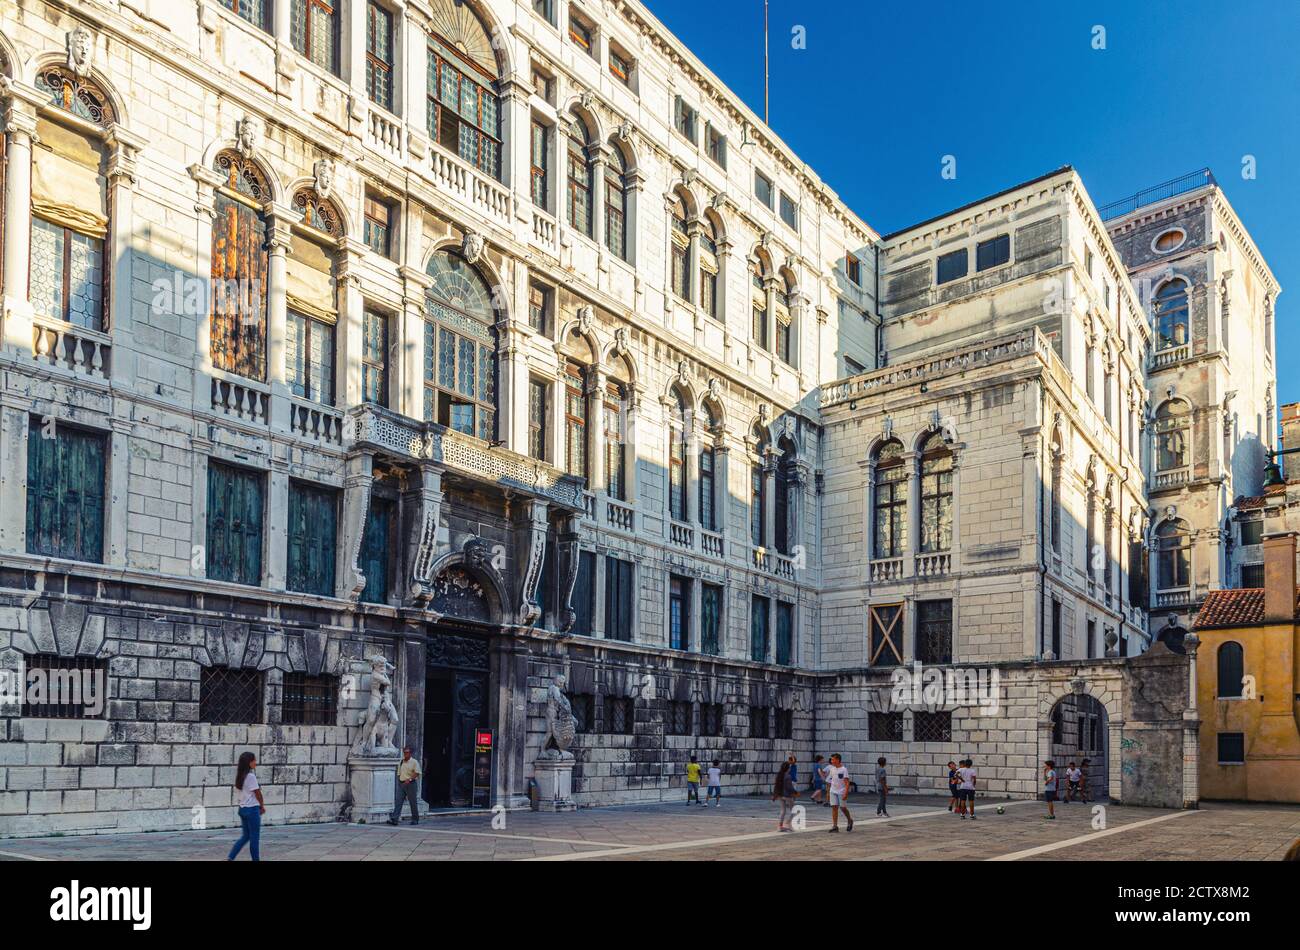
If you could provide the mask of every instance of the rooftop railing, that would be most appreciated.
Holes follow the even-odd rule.
[[[1217,183],[1210,169],[1208,167],[1142,190],[1131,196],[1106,204],[1098,209],[1101,219],[1105,221],[1131,213],[1141,207],[1161,201],[1209,185],[1213,185]]]

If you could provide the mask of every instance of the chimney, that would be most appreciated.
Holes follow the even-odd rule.
[[[1266,535],[1263,542],[1265,571],[1265,600],[1264,621],[1270,623],[1293,623],[1296,618],[1297,593],[1296,588],[1296,559],[1297,535],[1293,532]]]
[[[1281,440],[1283,449],[1300,449],[1300,402],[1281,405],[1280,411],[1282,435]],[[1300,476],[1300,454],[1280,456],[1277,460],[1281,461],[1288,479]]]

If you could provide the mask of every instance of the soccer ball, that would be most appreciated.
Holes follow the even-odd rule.
[[[1000,805],[996,807],[996,812],[999,816],[1005,814],[1005,807]]]

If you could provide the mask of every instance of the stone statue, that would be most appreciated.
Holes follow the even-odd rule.
[[[76,75],[82,79],[89,75],[93,51],[93,36],[87,28],[79,25],[67,34],[66,40],[67,50],[67,67]]]
[[[352,751],[360,755],[397,756],[400,751],[392,744],[398,725],[398,713],[392,701],[392,681],[389,674],[396,669],[382,654],[376,653],[368,658],[371,668],[371,693],[368,709],[360,721],[361,733]]]
[[[560,674],[548,688],[546,708],[546,732],[543,737],[540,758],[570,760],[575,757],[568,750],[576,735],[576,722],[569,699],[562,693],[566,683],[566,677]]]

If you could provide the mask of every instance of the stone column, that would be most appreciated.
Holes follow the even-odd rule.
[[[763,347],[775,358],[777,348],[776,339],[776,292],[778,284],[778,278],[772,274],[764,279],[766,307],[765,315],[766,319],[765,329],[767,346]]]
[[[686,432],[684,433],[686,452],[684,471],[685,481],[685,522],[696,526],[699,521],[699,464],[700,438],[696,423],[695,410],[691,409],[686,414]],[[696,541],[698,545],[698,531]]]
[[[423,377],[424,335],[424,295],[433,281],[426,273],[413,267],[403,267],[399,270],[404,281],[403,308],[395,319],[396,331],[390,339],[390,351],[399,354],[397,359],[390,360],[391,368],[400,369],[391,382],[389,407],[413,419],[424,420]]]
[[[588,415],[588,488],[596,492],[598,496],[607,495],[608,483],[606,468],[606,442],[604,420],[604,396],[607,383],[607,375],[603,366],[594,366],[588,373],[587,397]],[[596,519],[599,523],[604,517],[598,499]]]
[[[512,808],[528,804],[527,791],[528,778],[526,757],[528,726],[527,706],[530,692],[528,681],[528,657],[515,637],[504,633],[490,638],[489,681],[489,721],[495,740],[492,804]]]
[[[3,279],[4,294],[3,309],[3,344],[6,349],[30,356],[33,350],[32,309],[29,298],[31,211],[31,156],[36,137],[36,105],[45,99],[36,89],[10,79],[3,79],[2,89],[8,100],[5,111],[6,153]]]
[[[129,463],[131,458],[129,440],[133,425],[130,419],[114,417],[110,421],[112,427],[111,442],[111,456],[109,462],[108,501],[108,542],[105,553],[105,564],[121,569],[127,566],[128,550]]]
[[[526,334],[514,324],[498,324],[500,333],[498,396],[498,437],[508,449],[522,455],[528,455],[528,422],[529,374],[525,350]]]
[[[516,228],[515,235],[523,244],[527,244],[532,234],[530,173],[531,167],[531,127],[530,88],[519,79],[509,77],[499,80],[501,106],[501,134],[502,138],[501,177],[503,183],[515,193],[514,204],[520,227]]]
[[[1183,746],[1183,808],[1199,808],[1199,729],[1200,725],[1198,671],[1200,638],[1195,634],[1190,632],[1184,636],[1184,645],[1188,661],[1188,702],[1183,714],[1184,727]]]
[[[413,756],[418,763],[424,761],[423,753],[427,651],[424,624],[418,620],[404,624],[399,651],[399,665],[403,689],[400,694],[403,708],[399,711],[403,724],[400,734],[394,738],[398,747],[411,746]]]
[[[192,477],[191,500],[193,514],[190,570],[191,576],[201,578],[206,577],[206,544],[208,485],[208,464],[214,443],[206,438],[195,436],[191,438]]]
[[[288,448],[282,444],[273,443],[268,482],[267,514],[265,520],[266,530],[266,554],[264,566],[264,577],[267,588],[271,590],[285,590],[287,585],[287,563],[288,541],[287,537],[289,497],[289,465],[287,459],[278,456]]]
[[[211,408],[211,293],[211,258],[213,225],[215,213],[215,190],[225,180],[219,173],[202,165],[194,164],[187,170],[196,183],[197,194],[194,206],[196,225],[196,257],[195,272],[197,277],[209,291],[205,296],[204,311],[196,316],[196,357],[192,388],[192,403],[195,410],[206,411]]]
[[[732,500],[730,462],[732,451],[732,439],[730,433],[723,429],[714,442],[714,463],[716,530],[722,537],[724,560],[730,552],[728,541],[730,534],[730,517]]]
[[[136,181],[136,155],[145,143],[144,139],[128,132],[119,124],[113,123],[105,140],[112,150],[108,171],[109,200],[113,220],[110,226],[111,282],[112,295],[108,307],[109,320],[107,329],[113,336],[115,344],[129,336],[132,329],[132,309],[134,288],[132,275],[134,237],[132,233],[134,188]],[[111,361],[111,379],[121,385],[127,385],[134,378],[135,368],[121,347],[114,346],[117,357]],[[183,312],[182,301],[173,299],[173,308],[178,314]],[[196,322],[206,314],[195,314]]]
[[[335,405],[341,408],[356,406],[361,403],[361,378],[364,300],[361,290],[361,272],[366,245],[355,238],[347,238],[342,242],[337,261],[338,320],[335,333]]]
[[[268,268],[267,327],[267,378],[271,394],[270,413],[271,431],[288,433],[290,424],[290,403],[285,370],[285,343],[287,335],[287,254],[291,238],[291,224],[302,219],[301,215],[288,206],[271,204],[269,212],[267,239],[269,253]]]
[[[776,469],[778,457],[775,447],[769,443],[763,451],[762,458],[765,503],[764,510],[764,548],[771,552],[775,547],[775,515]]]
[[[610,145],[597,142],[588,146],[588,154],[591,165],[591,185],[592,189],[591,212],[592,216],[591,237],[602,250],[606,248],[605,231],[605,177],[610,157]]]
[[[919,549],[918,539],[920,516],[920,497],[921,481],[919,469],[919,454],[915,451],[905,451],[901,456],[907,474],[906,539],[902,556],[902,577],[907,578],[914,577],[916,572],[916,554]]]

